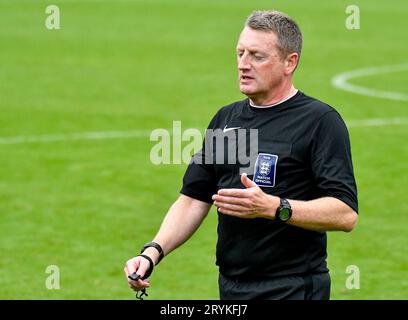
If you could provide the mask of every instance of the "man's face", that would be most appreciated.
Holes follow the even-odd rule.
[[[259,97],[268,96],[274,89],[279,87],[287,74],[285,67],[285,62],[280,58],[277,46],[277,35],[273,32],[266,32],[245,27],[240,36],[237,46],[237,60],[239,72],[239,77],[240,91],[244,94],[250,97]]]

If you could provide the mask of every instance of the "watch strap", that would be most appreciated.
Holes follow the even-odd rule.
[[[290,204],[288,200],[284,198],[280,198],[280,207],[284,207],[283,206],[291,208]]]
[[[144,245],[141,251],[142,254],[146,249],[150,247],[154,247],[159,253],[159,257],[157,262],[156,265],[158,265],[160,261],[164,258],[164,252],[162,248],[158,243],[154,242],[149,242]]]

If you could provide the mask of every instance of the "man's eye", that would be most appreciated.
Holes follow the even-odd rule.
[[[256,60],[262,60],[265,58],[262,56],[254,56]]]

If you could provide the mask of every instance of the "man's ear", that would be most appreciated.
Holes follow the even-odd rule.
[[[285,60],[285,74],[288,75],[292,74],[296,68],[299,60],[299,54],[294,52],[295,53],[292,53],[288,54]]]

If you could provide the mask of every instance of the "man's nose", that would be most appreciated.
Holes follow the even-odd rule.
[[[245,52],[241,57],[238,57],[238,69],[241,70],[245,70],[250,68],[250,66],[248,56]]]

